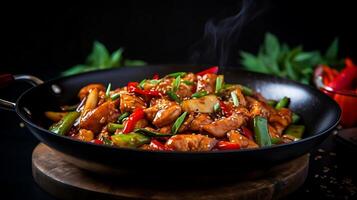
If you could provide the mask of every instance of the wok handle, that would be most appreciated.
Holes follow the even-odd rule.
[[[34,76],[30,75],[20,75],[4,74],[0,74],[0,88],[6,87],[16,81],[23,81],[28,83],[32,85],[32,86],[36,86],[42,84],[43,82],[42,80]],[[0,99],[0,108],[2,109],[14,111],[16,106],[17,105],[13,102],[8,101],[6,100]]]

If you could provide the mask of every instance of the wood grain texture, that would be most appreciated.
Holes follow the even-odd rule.
[[[197,182],[193,184],[177,182],[166,182],[162,184],[158,184],[156,180],[131,180],[123,179],[119,176],[114,177],[102,176],[81,169],[67,162],[63,159],[62,155],[43,144],[39,144],[34,150],[32,158],[32,168],[35,181],[45,190],[51,194],[61,199],[150,199],[166,199],[170,200],[185,199],[193,199],[197,200],[204,199],[269,199],[278,199],[296,190],[305,181],[308,171],[309,155],[305,155],[289,162],[274,167],[268,170],[264,176],[254,180],[248,180],[223,183],[217,182],[202,181],[201,183]]]

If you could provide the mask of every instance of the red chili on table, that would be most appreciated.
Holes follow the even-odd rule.
[[[124,133],[129,133],[133,131],[135,127],[136,122],[139,121],[139,120],[144,118],[144,112],[142,108],[136,108],[133,112],[129,117],[124,127],[123,132]]]

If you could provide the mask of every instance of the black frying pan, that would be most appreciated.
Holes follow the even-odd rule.
[[[9,109],[13,108],[33,134],[42,142],[58,151],[76,158],[113,167],[122,170],[132,170],[149,172],[153,170],[161,171],[167,169],[176,173],[191,171],[197,169],[209,171],[213,169],[221,173],[223,168],[229,167],[242,169],[247,168],[267,166],[295,158],[308,152],[326,138],[339,121],[341,112],[337,104],[327,96],[314,88],[285,79],[263,74],[244,71],[237,68],[226,69],[221,71],[225,76],[225,81],[229,83],[239,83],[253,88],[269,99],[279,99],[285,96],[291,97],[290,109],[302,116],[303,122],[306,126],[306,132],[302,140],[286,144],[264,148],[213,152],[154,152],[135,149],[118,148],[82,142],[66,137],[53,134],[47,130],[50,123],[44,116],[44,112],[50,110],[58,110],[60,105],[78,103],[77,94],[81,87],[94,82],[107,83],[111,82],[114,87],[122,86],[131,81],[138,81],[150,77],[155,73],[162,75],[178,71],[201,71],[203,67],[184,67],[162,66],[156,67],[148,66],[142,67],[122,68],[118,69],[93,72],[52,80],[36,86],[25,92],[18,98],[16,105],[2,100],[1,104]],[[17,77],[15,79],[27,79],[32,77]],[[42,82],[34,79],[37,85]]]

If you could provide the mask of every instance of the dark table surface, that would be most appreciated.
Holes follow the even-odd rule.
[[[2,196],[7,196],[11,199],[56,199],[47,193],[37,186],[33,179],[31,169],[31,157],[32,151],[39,141],[34,137],[17,116],[15,112],[0,110],[1,133],[0,148],[0,156],[2,160],[0,167],[0,187],[2,192]],[[328,199],[357,199],[357,176],[355,160],[356,156],[344,150],[337,146],[334,134],[331,134],[331,136],[319,146],[311,151],[309,171],[308,177],[305,183],[299,190],[287,197],[287,199],[301,199],[305,198]],[[14,99],[25,88],[19,89],[17,85],[15,90],[11,87],[1,91],[0,98]]]

